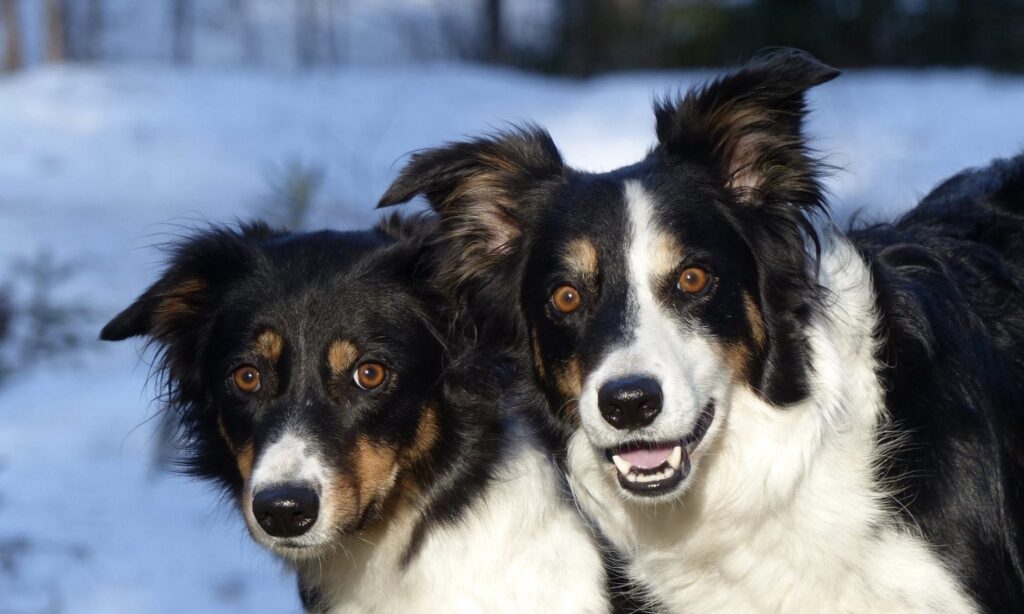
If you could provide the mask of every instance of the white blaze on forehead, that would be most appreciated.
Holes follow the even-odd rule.
[[[666,228],[658,226],[651,197],[638,182],[629,181],[623,186],[628,218],[629,238],[625,245],[629,288],[628,334],[621,345],[610,352],[594,372],[588,375],[580,403],[583,424],[593,442],[600,446],[613,446],[628,438],[642,437],[654,440],[678,439],[691,432],[703,407],[728,380],[706,332],[695,322],[683,322],[668,311],[667,299],[660,299],[655,284],[677,268],[682,254],[678,243]],[[616,430],[602,419],[597,403],[598,390],[604,383],[631,375],[646,375],[654,378],[662,386],[664,409],[651,425],[633,433]]]
[[[287,483],[306,483],[316,488],[323,484],[326,474],[325,467],[301,434],[290,429],[285,431],[281,437],[264,449],[257,460],[251,482],[254,493],[268,486]]]

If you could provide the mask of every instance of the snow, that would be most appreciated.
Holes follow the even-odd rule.
[[[686,87],[711,73],[631,73],[577,81],[450,64],[296,73],[205,68],[181,71],[149,65],[37,69],[0,82],[0,272],[16,260],[47,252],[75,266],[76,274],[60,289],[59,298],[90,310],[82,332],[91,340],[103,322],[129,303],[158,273],[162,256],[154,246],[204,223],[251,218],[265,206],[268,168],[295,160],[325,164],[326,180],[309,225],[347,227],[370,224],[378,214],[371,207],[409,152],[528,119],[549,128],[570,164],[593,170],[610,169],[640,158],[653,141],[652,96]],[[205,485],[154,466],[155,392],[147,383],[148,367],[138,345],[89,342],[82,350],[21,372],[0,391],[0,612],[167,612],[298,611],[294,582],[278,563],[251,543],[235,511]],[[872,220],[904,210],[941,179],[965,167],[1013,154],[1024,147],[1024,79],[972,71],[888,72],[853,72],[815,91],[809,129],[819,150],[842,169],[829,183],[839,220],[860,208]]]

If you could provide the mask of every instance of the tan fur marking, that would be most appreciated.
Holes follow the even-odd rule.
[[[218,415],[218,429],[229,450],[235,457],[238,468],[244,483],[247,482],[251,474],[254,458],[254,450],[251,442],[247,442],[239,447],[235,445],[228,433],[221,417]]]
[[[556,388],[565,399],[564,404],[557,410],[563,414],[575,423],[578,419],[578,401],[582,391],[583,380],[581,367],[578,358],[572,358],[564,366],[555,369],[555,382]]]
[[[252,443],[247,443],[238,448],[236,455],[237,464],[244,483],[247,483],[251,474],[254,461],[254,449]]]
[[[531,333],[531,345],[533,353],[535,368],[538,376],[541,381],[546,381],[547,377],[542,354],[536,330],[532,328]]]
[[[355,476],[357,483],[359,506],[363,509],[375,499],[382,500],[393,485],[396,452],[393,448],[376,443],[362,434],[357,440],[354,453]]]
[[[566,267],[578,274],[585,277],[595,277],[598,272],[598,254],[596,249],[591,241],[587,239],[577,239],[569,243],[563,256],[563,260]]]
[[[413,444],[409,449],[405,451],[405,457],[408,463],[412,463],[425,457],[433,449],[437,442],[439,435],[439,430],[437,410],[433,405],[426,405],[423,409],[414,439]]]
[[[160,294],[158,304],[154,312],[154,323],[156,330],[164,332],[174,328],[178,320],[194,314],[195,310],[194,300],[189,300],[205,288],[205,283],[198,279],[189,279]]]
[[[655,235],[651,249],[652,256],[651,269],[654,279],[660,279],[675,272],[684,256],[683,246],[671,234],[660,232]]]
[[[330,510],[331,523],[336,530],[346,530],[359,519],[360,513],[359,493],[353,477],[344,471],[335,475],[333,479],[325,485],[323,500],[332,502]]]
[[[354,344],[346,340],[336,340],[331,344],[328,354],[328,364],[334,374],[339,375],[346,375],[351,369],[359,356],[359,350]]]
[[[266,330],[259,335],[256,341],[256,346],[257,350],[269,363],[274,364],[278,361],[283,349],[283,338],[276,332],[272,330]]]
[[[749,294],[745,293],[743,297],[747,319],[751,327],[754,340],[758,348],[764,348],[766,341],[766,332],[764,320],[760,310]]]
[[[724,360],[728,363],[731,368],[735,381],[740,383],[745,381],[749,373],[752,354],[749,348],[741,342],[724,344],[721,349]]]

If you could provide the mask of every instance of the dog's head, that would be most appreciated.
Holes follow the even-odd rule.
[[[170,415],[180,426],[190,471],[219,481],[236,497],[253,538],[278,553],[294,559],[317,556],[332,548],[337,536],[349,534],[376,520],[417,486],[416,475],[434,452],[442,422],[438,402],[442,349],[425,295],[416,282],[421,242],[414,237],[394,238],[382,230],[357,232],[278,233],[258,224],[237,230],[217,228],[180,242],[163,277],[103,329],[100,337],[110,341],[145,335],[160,349],[159,365],[167,384]]]
[[[806,89],[834,78],[839,72],[796,50],[781,50],[763,55],[732,74],[655,107],[658,143],[642,162],[607,173],[591,174],[566,167],[548,134],[534,127],[417,153],[381,200],[387,206],[424,194],[442,218],[449,253],[439,273],[440,284],[459,296],[487,330],[507,335],[509,321],[522,351],[531,354],[536,374],[560,426],[584,430],[609,479],[616,480],[627,497],[655,500],[683,493],[703,451],[711,446],[727,414],[732,387],[745,385],[776,406],[797,402],[807,394],[807,352],[802,331],[815,297],[815,236],[810,217],[824,206],[818,168],[801,135]]]

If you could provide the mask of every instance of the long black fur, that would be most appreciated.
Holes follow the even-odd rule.
[[[915,523],[988,612],[1017,611],[1024,602],[1024,154],[1010,160],[998,160],[987,168],[966,171],[942,183],[914,209],[894,223],[851,230],[850,236],[871,267],[881,320],[878,355],[892,424],[889,430],[899,439],[882,469],[882,478],[891,484],[907,521]]]
[[[750,388],[781,409],[808,396],[811,367],[805,332],[811,317],[830,297],[818,286],[816,218],[827,213],[819,176],[824,167],[803,137],[806,89],[835,77],[839,73],[797,50],[773,50],[733,73],[685,95],[656,103],[658,145],[639,163],[604,173],[587,173],[565,166],[548,133],[531,126],[417,153],[380,201],[382,206],[396,205],[422,193],[441,216],[449,257],[441,262],[440,285],[459,299],[485,342],[532,365],[532,382],[546,393],[550,418],[563,437],[580,429],[570,395],[552,383],[551,371],[568,364],[585,374],[628,332],[621,322],[629,317],[620,244],[626,232],[622,187],[626,180],[639,183],[661,206],[662,224],[691,251],[713,253],[718,270],[728,271],[715,289],[720,303],[687,305],[714,338],[747,348],[750,359],[745,373]],[[987,612],[1016,611],[1024,601],[1024,194],[1024,155],[957,175],[934,190],[918,207],[894,223],[851,229],[849,236],[871,270],[881,324],[875,333],[889,423],[879,437],[886,455],[878,476],[894,494],[909,526],[916,526]],[[579,236],[587,239],[601,256],[601,280],[576,279],[558,259],[564,247]],[[570,319],[551,315],[550,296],[557,284],[570,282],[588,301]],[[742,292],[751,297],[765,324],[760,336],[744,328],[745,314],[729,310]]]
[[[224,410],[224,363],[241,338],[274,318],[315,323],[326,344],[336,328],[342,313],[359,307],[392,317],[422,321],[434,341],[399,347],[415,371],[435,374],[403,413],[382,415],[359,427],[374,437],[402,445],[416,425],[419,410],[429,402],[438,409],[438,441],[427,458],[412,468],[426,504],[402,559],[408,564],[416,555],[424,537],[438,527],[459,521],[466,509],[484,491],[505,452],[510,435],[505,414],[498,408],[500,392],[494,377],[482,377],[488,363],[481,354],[475,361],[452,362],[444,335],[448,328],[438,294],[432,292],[429,250],[435,222],[426,216],[408,219],[392,215],[373,230],[342,233],[327,231],[297,234],[274,230],[262,223],[214,228],[187,237],[171,249],[167,268],[159,280],[101,330],[101,339],[114,341],[143,335],[157,350],[154,368],[164,385],[163,399],[168,418],[177,432],[183,471],[218,484],[238,504],[244,483],[235,456],[220,431],[219,418],[229,413],[230,428],[256,440],[278,426],[247,424],[247,412]],[[335,417],[352,413],[332,409],[325,395],[323,411],[298,409],[287,390],[279,402],[282,416],[301,412],[322,445],[344,447],[353,425],[343,426]],[[363,294],[348,294],[348,277],[368,267],[380,284],[396,289],[370,298]],[[326,608],[317,587],[300,576],[300,596],[310,612]],[[315,369],[321,355],[304,358]],[[280,306],[271,311],[265,306],[272,303]]]

